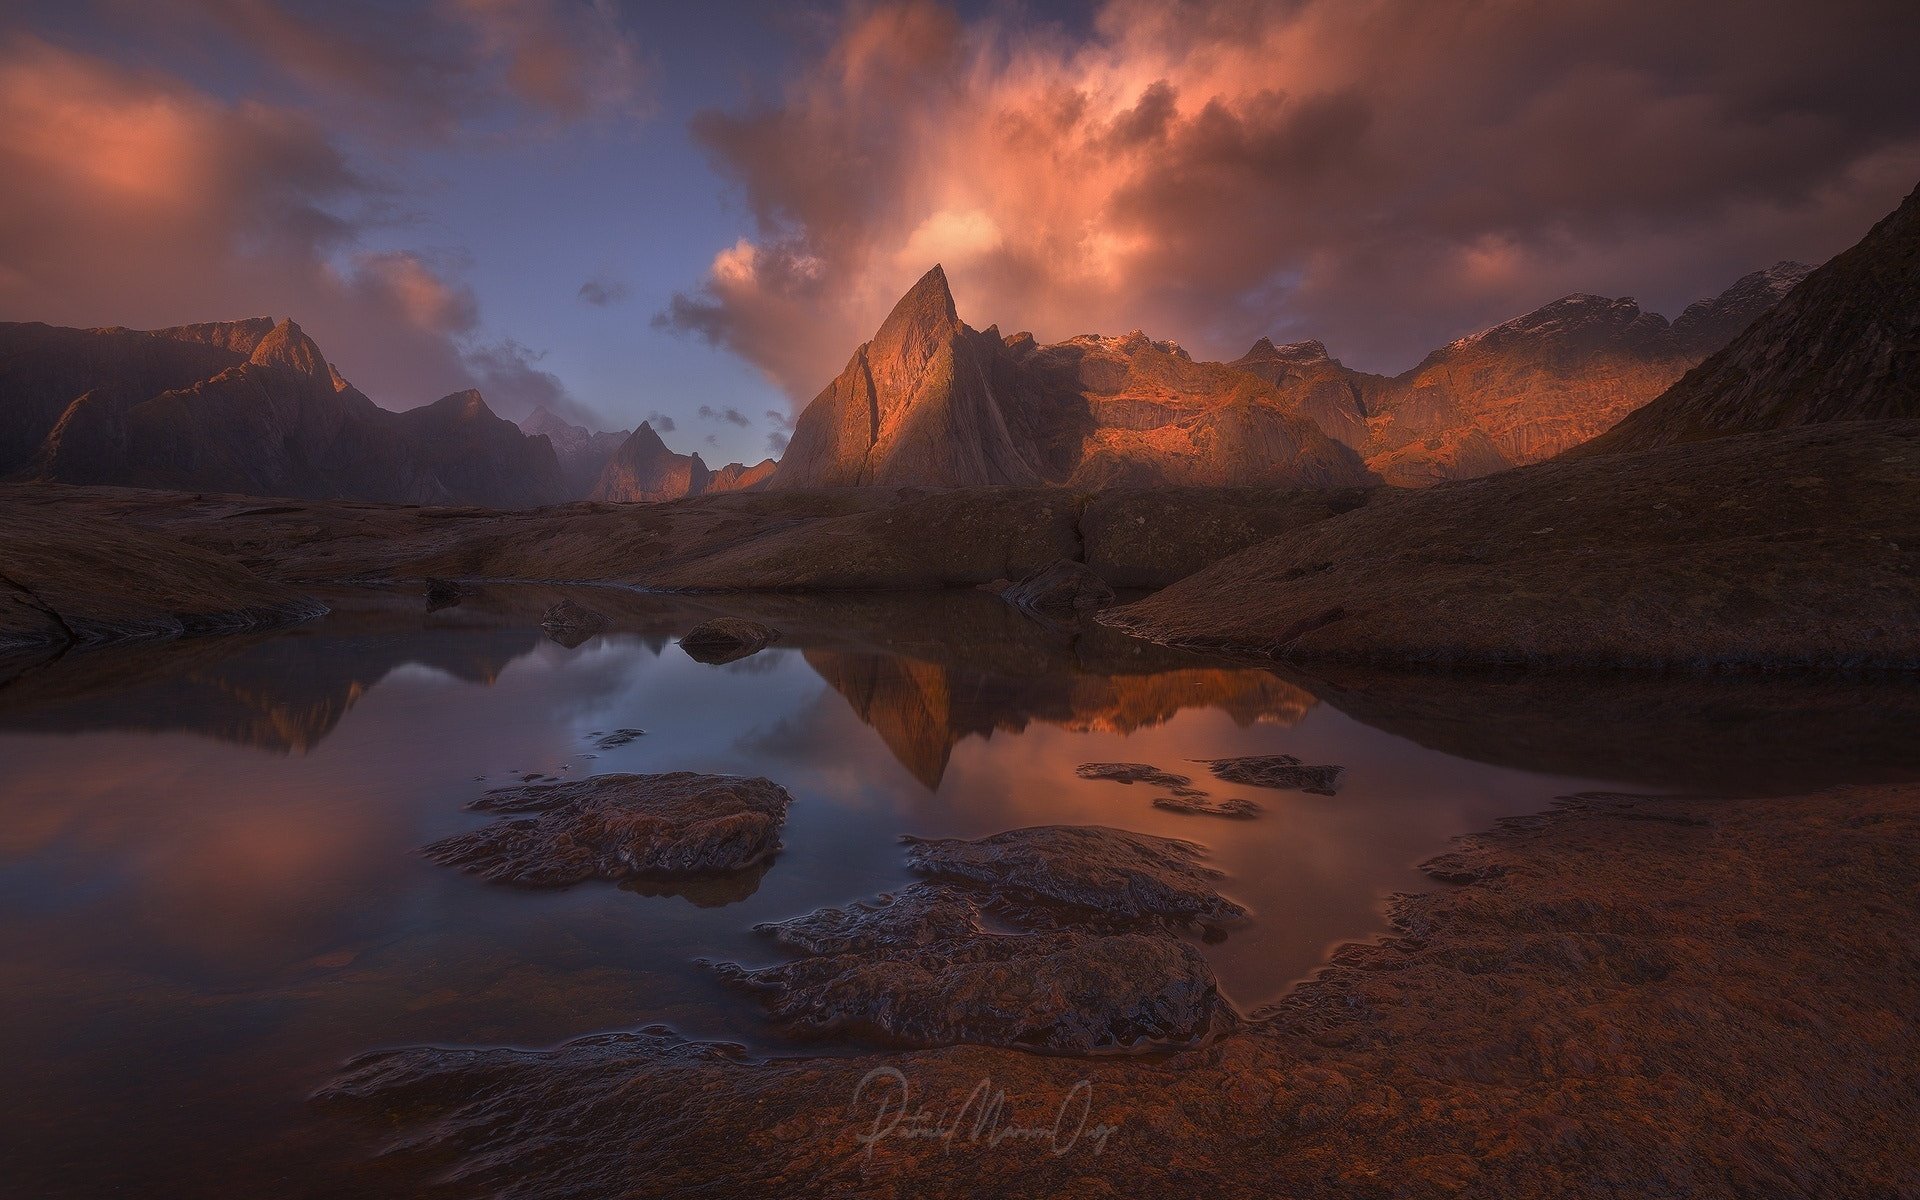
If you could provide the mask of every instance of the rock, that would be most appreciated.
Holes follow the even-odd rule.
[[[1171,796],[1155,798],[1152,802],[1154,807],[1187,815],[1206,815],[1237,819],[1250,819],[1259,816],[1263,809],[1253,801],[1237,798],[1211,799],[1198,796]]]
[[[547,609],[539,624],[557,642],[571,649],[581,644],[602,631],[608,622],[603,614],[570,600],[563,600]]]
[[[1115,603],[1115,592],[1085,564],[1074,560],[1060,560],[999,592],[1004,600],[1029,613],[1052,616],[1066,616],[1100,610]]]
[[[614,731],[596,736],[595,746],[599,749],[613,749],[625,746],[645,734],[644,729],[634,728],[621,728]]]
[[[735,661],[756,653],[778,638],[778,631],[760,622],[732,617],[719,617],[702,622],[682,636],[679,643],[683,651],[699,662],[716,665]]]
[[[487,793],[469,807],[486,812],[540,814],[525,820],[505,820],[433,843],[424,850],[433,861],[477,874],[490,881],[540,887],[564,886],[595,878],[613,880],[684,877],[744,870],[775,854],[790,795],[767,779],[675,772],[655,775],[610,774],[572,782],[502,789]]]
[[[465,593],[457,583],[443,578],[431,577],[425,581],[425,596],[427,611],[431,612],[458,605],[464,597]]]
[[[1201,790],[1192,788],[1192,778],[1163,771],[1149,764],[1127,763],[1086,763],[1076,768],[1076,774],[1083,779],[1108,781],[1126,784],[1143,783],[1170,790],[1177,796],[1197,796],[1206,794]]]
[[[1292,755],[1248,756],[1198,761],[1208,764],[1215,777],[1227,782],[1285,790],[1295,790],[1322,795],[1335,795],[1344,768],[1336,765],[1308,765]]]
[[[975,840],[906,838],[909,868],[936,878],[966,881],[1009,897],[1072,906],[1098,914],[1130,920],[1165,917],[1217,923],[1245,918],[1246,910],[1214,890],[1221,873],[1203,864],[1204,849],[1196,844],[1100,826],[1051,826],[1018,829]]]
[[[1133,933],[1106,935],[1067,930],[1001,933],[984,930],[973,900],[946,884],[916,884],[895,897],[846,909],[826,909],[791,922],[758,927],[810,952],[808,958],[756,970],[720,963],[715,971],[728,982],[766,994],[773,1019],[808,1034],[878,1034],[890,1041],[924,1047],[974,1043],[1074,1054],[1195,1041],[1230,1024],[1233,1018],[1205,961],[1193,947],[1170,936]]]

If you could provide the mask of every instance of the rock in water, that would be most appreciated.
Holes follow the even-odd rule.
[[[457,583],[443,578],[428,578],[425,582],[425,596],[427,611],[431,612],[459,605],[465,594]]]
[[[1204,849],[1197,844],[1099,826],[1054,826],[1017,829],[977,840],[907,838],[909,867],[924,874],[994,888],[1012,897],[1069,905],[1099,914],[1133,920],[1155,917],[1186,918],[1215,922],[1244,919],[1247,910],[1220,895],[1213,885],[1222,873],[1203,864]]]
[[[1337,765],[1305,765],[1296,756],[1282,755],[1248,756],[1209,760],[1196,760],[1207,764],[1216,778],[1233,783],[1286,790],[1297,790],[1320,795],[1335,795],[1344,768]]]
[[[549,607],[543,616],[540,626],[557,642],[569,648],[576,647],[603,630],[608,622],[603,614],[567,599]]]
[[[763,649],[779,636],[778,631],[759,622],[734,617],[721,617],[706,621],[696,626],[680,639],[681,649],[697,661],[712,665],[723,664],[747,657]]]
[[[1086,763],[1076,768],[1076,774],[1083,779],[1109,781],[1125,784],[1144,783],[1170,790],[1177,796],[1194,797],[1205,795],[1202,790],[1194,788],[1189,777],[1163,771],[1149,764],[1129,763]]]
[[[539,814],[528,819],[503,821],[433,843],[423,851],[432,861],[474,873],[490,881],[540,887],[564,886],[595,878],[613,880],[674,878],[737,871],[754,866],[779,850],[779,834],[790,798],[786,790],[766,779],[675,772],[655,775],[612,774],[566,783],[510,788],[489,792],[469,807],[490,812]]]
[[[1085,564],[1071,560],[1061,560],[999,591],[1003,599],[1026,612],[1050,616],[1069,616],[1076,613],[1097,611],[1113,605],[1116,598],[1113,589]]]
[[[891,1040],[922,1047],[974,1043],[1076,1053],[1199,1039],[1234,1020],[1205,960],[1193,947],[1170,936],[1135,933],[1107,935],[1065,929],[993,934],[982,928],[975,902],[953,886],[922,883],[882,901],[815,913],[759,929],[809,952],[809,957],[755,971],[723,963],[714,968],[724,980],[767,994],[773,1019],[808,1033],[876,1031]]]
[[[1201,796],[1170,796],[1157,798],[1152,802],[1154,807],[1187,815],[1206,815],[1237,819],[1250,819],[1258,816],[1263,810],[1254,802],[1239,798],[1212,799]]]

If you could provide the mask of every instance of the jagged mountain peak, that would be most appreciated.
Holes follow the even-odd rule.
[[[278,324],[255,345],[250,355],[250,361],[256,365],[282,368],[324,380],[331,386],[332,375],[325,357],[316,343],[290,318]]]

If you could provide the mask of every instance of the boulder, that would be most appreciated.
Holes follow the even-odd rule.
[[[1247,756],[1200,761],[1207,764],[1216,778],[1232,783],[1285,790],[1294,790],[1323,795],[1335,795],[1344,768],[1337,765],[1310,765],[1291,755]]]
[[[1194,1041],[1233,1022],[1205,959],[1190,945],[1160,933],[1099,934],[1067,929],[1003,933],[984,930],[974,899],[947,885],[921,883],[875,902],[834,909],[758,928],[809,952],[808,958],[755,970],[724,963],[714,968],[724,980],[765,994],[774,1020],[811,1034],[876,1033],[889,1041],[924,1047],[974,1043],[1071,1054]]]
[[[1060,560],[1001,590],[1001,597],[1023,611],[1043,616],[1069,616],[1079,613],[1097,611],[1111,606],[1116,600],[1114,590],[1085,564],[1071,560]]]
[[[540,623],[553,640],[569,648],[576,647],[602,631],[608,622],[603,614],[570,600],[564,600],[547,609]]]
[[[1197,844],[1100,826],[1051,825],[1017,829],[979,839],[907,837],[909,867],[923,874],[994,889],[1008,898],[1069,906],[1128,921],[1159,917],[1218,923],[1245,918],[1246,909],[1219,894],[1214,885],[1222,873],[1202,863],[1205,851]]]
[[[760,622],[732,617],[719,617],[701,623],[685,634],[680,640],[681,649],[698,662],[716,665],[735,661],[756,653],[778,638],[778,631]]]
[[[779,834],[791,796],[767,779],[675,772],[655,775],[611,774],[570,782],[493,790],[469,805],[476,810],[508,814],[538,814],[522,820],[505,820],[433,843],[423,851],[433,861],[479,875],[490,881],[537,887],[565,886],[588,880],[666,879],[741,871],[769,859],[779,848]]]

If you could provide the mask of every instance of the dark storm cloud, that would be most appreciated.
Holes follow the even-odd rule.
[[[1078,35],[995,15],[967,25],[931,2],[851,7],[835,41],[771,104],[700,116],[692,126],[753,213],[756,235],[718,252],[703,286],[675,298],[658,320],[738,351],[804,400],[833,376],[903,290],[936,260],[946,266],[964,317],[1053,336],[1144,327],[1213,355],[1237,355],[1258,335],[1319,336],[1351,363],[1397,371],[1437,344],[1574,290],[1634,295],[1669,312],[1779,258],[1821,259],[1855,240],[1920,179],[1920,109],[1911,87],[1910,47],[1920,43],[1920,6],[1901,0],[1845,0],[1820,7],[1782,0],[1446,5],[1411,0],[1153,3],[1119,0]]]

